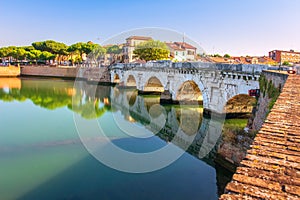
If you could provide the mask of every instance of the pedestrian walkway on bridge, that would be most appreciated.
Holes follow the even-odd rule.
[[[258,133],[246,157],[241,163],[233,177],[232,181],[227,185],[225,193],[219,198],[222,200],[247,199],[289,199],[293,200],[300,199],[300,75],[290,75],[287,80],[280,95],[262,127]]]

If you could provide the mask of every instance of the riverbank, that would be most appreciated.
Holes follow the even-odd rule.
[[[20,67],[12,66],[8,66],[6,67],[0,67],[0,77],[16,77],[20,76]]]

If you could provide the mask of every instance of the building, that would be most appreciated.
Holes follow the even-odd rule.
[[[135,47],[141,43],[151,40],[153,39],[151,37],[139,36],[132,36],[128,38],[127,38],[122,50],[123,55],[123,59],[124,63],[129,63],[135,61],[134,55],[133,50],[134,52]]]
[[[166,44],[169,48],[170,52],[170,56],[173,61],[192,61],[196,60],[196,52],[197,48],[187,43],[183,42],[174,42],[172,43],[166,43]]]
[[[269,52],[269,57],[276,61],[277,62],[282,64],[282,63],[286,61],[286,62],[293,63],[300,63],[300,52],[295,52],[294,50],[286,51],[278,50],[274,50]]]

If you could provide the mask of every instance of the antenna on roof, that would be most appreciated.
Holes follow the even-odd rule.
[[[185,33],[183,31],[183,45],[185,42]]]

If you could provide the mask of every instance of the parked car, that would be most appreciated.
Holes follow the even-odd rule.
[[[290,74],[295,74],[296,72],[297,71],[293,68],[295,67],[289,67],[288,72]]]

